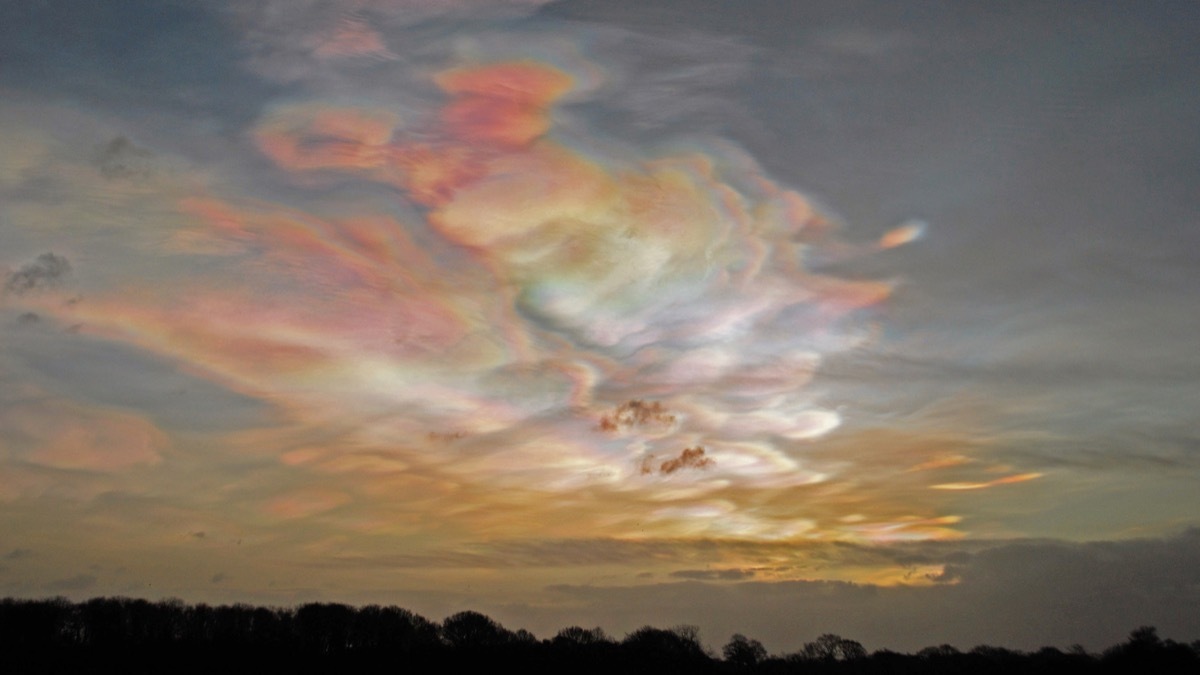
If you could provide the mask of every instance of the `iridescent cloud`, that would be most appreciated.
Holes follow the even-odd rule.
[[[239,282],[217,284],[180,277],[161,289],[127,288],[66,307],[44,296],[25,303],[104,339],[127,341],[172,357],[244,394],[271,401],[297,424],[313,429],[332,423],[347,431],[339,445],[280,448],[283,464],[319,475],[358,475],[365,487],[405,472],[470,487],[485,504],[490,486],[512,487],[561,510],[581,487],[610,493],[610,513],[585,516],[597,530],[620,536],[642,531],[774,539],[798,536],[856,538],[891,529],[941,537],[942,529],[920,529],[921,519],[847,527],[830,510],[776,496],[773,507],[755,506],[767,493],[837,481],[845,467],[806,459],[806,446],[838,427],[841,413],[823,407],[808,385],[825,355],[850,349],[871,337],[854,315],[890,296],[890,283],[815,274],[805,267],[806,256],[850,250],[831,236],[828,224],[803,196],[772,181],[746,154],[723,142],[694,143],[652,153],[610,152],[582,124],[560,125],[559,101],[578,94],[577,75],[536,59],[460,63],[430,77],[445,98],[435,110],[400,113],[381,105],[310,100],[279,105],[262,115],[251,133],[257,149],[302,185],[346,174],[400,190],[398,198],[417,208],[416,223],[379,213],[321,215],[235,195],[183,195],[173,206],[184,222],[161,245],[175,255],[221,259]],[[323,490],[310,509],[299,504],[312,490],[303,488],[270,501],[266,513],[307,518],[346,506],[345,492]],[[908,224],[879,240],[886,249],[916,239],[920,228]],[[344,39],[372,40],[371,35],[347,23]],[[432,236],[445,253],[435,256],[426,243]]]

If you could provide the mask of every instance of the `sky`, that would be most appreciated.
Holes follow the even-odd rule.
[[[599,626],[618,637],[643,625],[693,624],[714,648],[739,631],[782,653],[831,631],[878,649],[914,650],[934,644],[1105,648],[1144,624],[1180,641],[1200,638],[1200,348],[1200,5],[1187,2],[968,2],[633,0],[132,0],[120,3],[14,0],[0,6],[0,595],[26,597],[119,595],[203,602],[397,604],[436,620],[467,608],[546,638],[568,625]]]

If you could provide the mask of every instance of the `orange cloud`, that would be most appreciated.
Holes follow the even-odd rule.
[[[550,144],[540,144],[526,151],[493,156],[462,184],[452,186],[451,199],[430,215],[430,221],[444,236],[468,246],[480,248],[501,245],[513,253],[528,251],[531,255],[530,264],[556,264],[565,267],[579,260],[535,255],[538,250],[555,253],[560,245],[574,245],[567,252],[577,257],[596,252],[606,243],[608,230],[616,230],[616,223],[604,222],[617,214],[619,187],[604,168],[565,148]],[[573,233],[581,236],[573,242],[568,240]]]
[[[886,522],[865,523],[848,526],[844,529],[854,532],[860,537],[868,541],[876,543],[908,541],[958,539],[963,537],[962,533],[950,527],[962,521],[961,516],[947,515],[929,518],[913,516],[902,517]]]
[[[889,231],[882,236],[878,243],[881,248],[892,248],[904,245],[912,242],[920,238],[924,231],[925,225],[922,223],[908,223]]]
[[[967,457],[960,455],[950,455],[952,456],[937,457],[912,466],[905,471],[909,472],[913,472],[933,470],[963,465],[971,461]]]
[[[497,344],[481,340],[466,341],[484,320],[504,323],[503,311],[487,307],[481,291],[488,287],[486,273],[458,270],[453,285],[442,282],[447,272],[408,235],[408,227],[385,215],[326,219],[269,204],[246,205],[206,197],[181,200],[178,210],[193,219],[188,242],[205,253],[247,253],[253,260],[238,279],[193,284],[185,277],[164,288],[129,288],[120,293],[96,295],[72,307],[37,307],[83,325],[85,332],[128,341],[176,358],[244,393],[275,398],[289,391],[302,392],[312,406],[321,393],[307,379],[319,375],[330,380],[362,378],[368,363],[389,364],[375,372],[399,374],[399,369],[426,369],[429,356],[453,356],[460,368],[489,364],[500,352]],[[290,394],[283,401],[296,402]]]
[[[391,153],[391,162],[396,171],[389,181],[401,186],[415,202],[428,206],[441,206],[450,203],[458,189],[478,179],[486,173],[485,164],[478,149],[444,143],[415,143],[393,146]]]
[[[271,500],[264,507],[267,514],[286,519],[295,519],[308,517],[330,511],[349,502],[350,496],[340,491],[318,488],[311,488],[298,490]]]
[[[99,407],[86,407],[63,400],[43,400],[6,406],[0,414],[0,431],[5,438],[14,439],[27,448],[27,460],[33,463],[54,468],[107,472],[121,471],[138,466],[158,463],[161,459],[161,452],[171,445],[167,435],[143,416],[119,410]]]
[[[389,144],[393,131],[399,123],[399,116],[388,110],[376,108],[340,107],[317,103],[292,104],[278,108],[259,124],[254,131],[254,139],[259,149],[283,168],[293,171],[321,169],[362,170],[377,169],[386,165],[390,156]]]
[[[559,70],[529,61],[518,61],[455,69],[443,72],[434,77],[438,87],[455,97],[442,111],[442,120],[455,137],[471,142],[486,142],[509,148],[524,146],[547,132],[551,124],[547,109],[572,87],[572,78]]]
[[[1034,472],[1029,473],[1016,474],[984,482],[958,482],[938,484],[930,486],[933,489],[939,490],[960,491],[984,489],[1000,485],[1023,482],[1036,479],[1041,477],[1045,474]]]

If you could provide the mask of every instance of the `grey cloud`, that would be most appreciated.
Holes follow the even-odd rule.
[[[365,568],[409,568],[432,567],[463,568],[566,567],[614,564],[656,560],[673,560],[686,561],[694,558],[699,551],[717,552],[718,547],[704,542],[669,540],[627,541],[611,539],[554,539],[550,540],[520,540],[496,542],[467,549],[434,551],[417,554],[341,557],[324,564],[341,567],[346,565]]]
[[[1185,424],[1165,424],[1153,431],[1121,429],[1102,435],[1080,434],[1070,436],[1034,437],[1025,442],[1011,441],[1004,450],[1005,459],[1023,466],[1035,466],[1046,469],[1084,469],[1110,471],[1133,469],[1142,472],[1172,472],[1200,468],[1200,434]]]
[[[538,564],[550,566],[570,566],[612,564],[658,560],[677,560],[682,562],[716,553],[721,546],[704,540],[694,541],[663,539],[633,541],[597,538],[591,539],[524,540],[493,543],[488,547],[494,555],[519,561],[525,564]]]
[[[620,88],[621,96],[598,96],[592,103],[594,121],[616,136],[634,135],[640,141],[661,141],[664,131],[676,136],[681,128],[694,133],[722,132],[732,127],[753,135],[761,128],[754,125],[754,114],[734,92],[751,77],[761,51],[741,40],[714,32],[697,30],[674,31],[669,34],[648,34],[639,26],[626,25],[622,28],[590,26],[589,39],[609,67],[613,86]]]
[[[80,574],[71,577],[55,580],[44,585],[45,590],[52,591],[79,591],[86,590],[95,586],[98,580],[95,575],[87,574]]]
[[[1070,356],[1057,361],[1045,356],[991,361],[972,357],[942,357],[879,350],[862,352],[853,358],[830,357],[823,365],[818,378],[834,391],[843,392],[835,400],[863,391],[862,383],[905,381],[905,388],[880,387],[856,401],[860,414],[869,409],[878,412],[880,424],[901,421],[914,427],[942,428],[967,421],[975,426],[986,425],[987,437],[976,450],[985,451],[988,459],[1032,470],[1078,469],[1104,471],[1131,469],[1143,473],[1195,469],[1199,460],[1200,439],[1195,432],[1189,402],[1196,398],[1200,371],[1192,358],[1089,359]],[[978,404],[987,400],[987,420],[977,422]]]
[[[34,291],[58,286],[71,273],[71,265],[65,257],[48,251],[38,256],[35,261],[25,264],[10,274],[5,283],[5,291],[17,295],[21,295]]]
[[[461,551],[436,551],[427,553],[370,556],[337,556],[316,562],[312,566],[342,570],[346,569],[429,568],[475,568],[512,567],[517,566],[511,561],[504,561],[491,556]]]
[[[884,547],[840,542],[814,542],[799,544],[792,542],[766,542],[731,539],[657,539],[629,540],[595,539],[523,540],[493,543],[487,547],[493,555],[513,560],[513,564],[526,565],[568,566],[634,562],[667,561],[683,563],[711,563],[726,557],[735,557],[768,565],[783,554],[822,567],[884,565],[912,566],[928,565],[961,560],[973,552],[997,545],[996,541],[978,540],[971,541],[913,542]]]
[[[5,559],[12,560],[19,560],[28,558],[33,556],[34,554],[31,549],[23,548],[15,548],[5,555]]]
[[[1022,542],[981,551],[962,567],[962,582],[968,586],[1013,582],[1020,588],[1041,590],[1048,593],[1076,591],[1082,594],[1090,588],[1122,589],[1148,594],[1176,591],[1200,595],[1200,528],[1193,528],[1172,539],[1145,539],[1111,542],[1094,542],[1079,544],[1060,542]]]
[[[701,580],[742,580],[751,578],[755,576],[754,570],[734,569],[721,569],[719,570],[680,570],[669,573],[671,577],[680,579]]]
[[[989,384],[1019,384],[1031,386],[1093,386],[1110,382],[1144,381],[1153,383],[1194,382],[1200,374],[1200,364],[1175,364],[1120,361],[1090,362],[1061,359],[1038,361],[1028,360],[999,363],[967,362],[958,359],[890,352],[859,351],[851,357],[832,356],[821,368],[822,378],[855,381],[877,379],[881,373],[902,377],[905,381],[962,382]]]
[[[219,584],[229,580],[229,576],[222,572],[213,575],[210,580],[212,584]]]
[[[827,546],[815,548],[812,557],[829,565],[835,566],[846,565],[892,565],[907,566],[930,565],[949,562],[961,562],[975,551],[997,545],[996,541],[980,540],[971,541],[927,541],[911,542],[885,547],[845,542],[835,542]]]
[[[402,52],[403,59],[426,56],[426,51],[444,49],[445,26],[433,27],[440,21],[481,22],[526,14],[548,0],[507,0],[483,5],[471,1],[453,2],[415,0],[398,2],[328,2],[280,0],[254,0],[232,4],[225,12],[242,36],[244,53],[252,70],[276,80],[287,82],[319,81],[325,78],[326,84],[340,86],[328,78],[330,66],[317,56],[319,48],[344,22],[354,22],[388,36],[385,47]],[[386,57],[352,60],[352,68],[339,70],[339,76],[348,77],[355,70],[367,70],[377,76],[380,63],[391,59]],[[404,33],[404,39],[395,39],[399,33]]]
[[[477,568],[579,567],[620,564],[672,563],[697,566],[715,564],[729,556],[756,562],[765,567],[784,556],[795,557],[798,563],[817,568],[848,566],[914,566],[961,562],[976,552],[999,545],[996,541],[985,540],[905,543],[884,547],[838,542],[815,542],[800,544],[793,542],[767,542],[727,539],[651,539],[629,540],[605,538],[580,538],[576,539],[529,539],[501,541],[458,549],[438,550],[421,553],[369,556],[343,556],[320,562],[320,566],[368,568],[419,568],[424,567]]]
[[[50,334],[40,330],[25,330],[6,344],[7,355],[20,363],[23,377],[49,391],[67,394],[73,398],[146,411],[155,421],[173,429],[206,430],[233,428],[256,423],[268,409],[267,403],[225,388],[214,382],[184,371],[170,361],[120,343],[67,333]]]

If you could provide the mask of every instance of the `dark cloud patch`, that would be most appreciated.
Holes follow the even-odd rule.
[[[684,449],[678,457],[662,462],[659,467],[659,472],[665,475],[671,474],[683,469],[707,469],[715,463],[713,459],[705,455],[705,449],[699,446]],[[647,473],[645,465],[642,473]]]
[[[33,312],[25,312],[18,316],[17,320],[20,325],[29,325],[38,323],[40,320],[40,316]]]
[[[212,584],[220,584],[224,582],[229,580],[229,576],[222,572],[213,575],[210,580]]]
[[[71,272],[71,265],[65,257],[51,252],[40,254],[33,262],[23,265],[9,275],[4,286],[6,292],[18,295],[59,286]]]
[[[102,175],[109,179],[127,179],[144,178],[150,175],[153,155],[150,151],[138,146],[125,136],[117,136],[101,148],[96,155],[96,163]]]
[[[89,589],[95,586],[98,580],[97,576],[90,574],[80,574],[70,577],[56,580],[45,584],[44,589],[50,591],[81,591]]]
[[[207,536],[205,531],[195,531],[189,533],[189,537],[190,536],[195,539],[200,540],[204,539]]]
[[[15,548],[5,555],[4,558],[8,560],[20,560],[32,557],[34,554],[31,549],[23,548]]]
[[[466,437],[466,433],[461,431],[444,432],[436,431],[430,431],[427,435],[428,439],[433,442],[444,443],[449,443]]]
[[[613,411],[602,416],[599,422],[599,428],[604,431],[612,432],[650,426],[669,426],[675,422],[676,416],[668,411],[661,402],[653,401],[648,402],[638,399],[634,399],[621,404]]]

